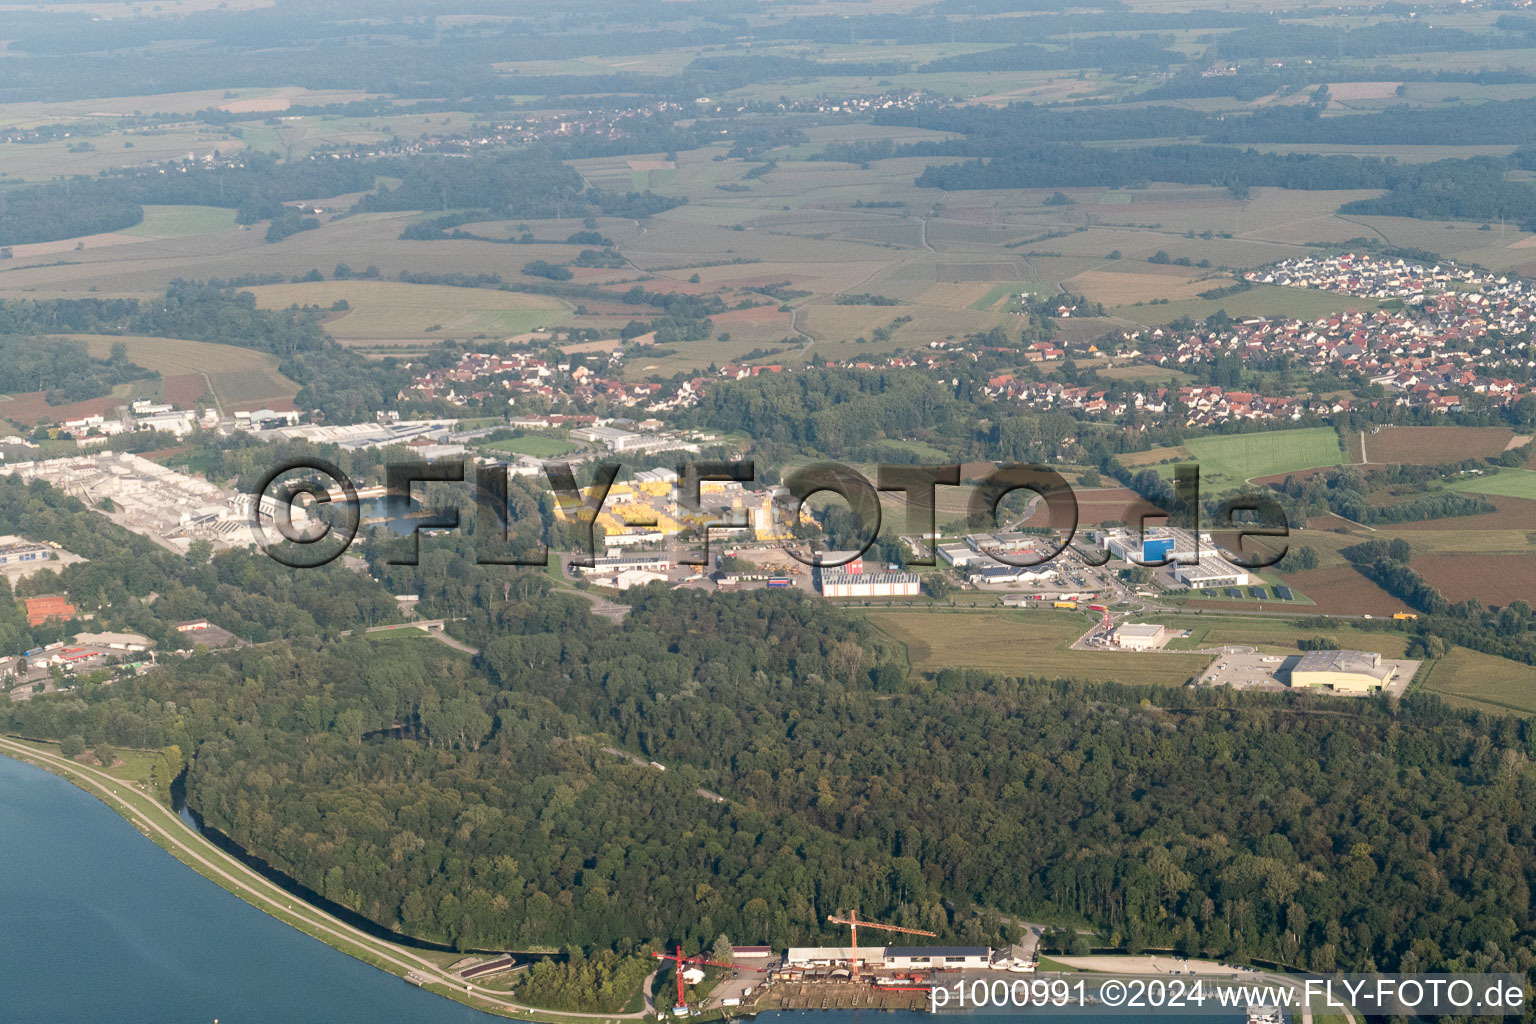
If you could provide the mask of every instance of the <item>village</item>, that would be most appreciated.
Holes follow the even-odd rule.
[[[918,369],[943,377],[983,356],[1016,355],[1029,366],[1060,365],[1071,359],[1081,370],[1138,364],[1189,371],[1221,360],[1289,362],[1294,384],[1283,393],[1265,394],[1215,383],[1152,387],[1086,385],[1021,371],[992,374],[981,389],[986,396],[1037,410],[1058,410],[1098,420],[1177,412],[1184,427],[1213,427],[1229,421],[1289,422],[1337,415],[1364,401],[1435,413],[1457,413],[1476,400],[1487,406],[1512,405],[1532,393],[1536,360],[1529,334],[1536,321],[1536,292],[1523,280],[1446,266],[1424,266],[1363,255],[1293,260],[1245,276],[1252,282],[1336,292],[1398,307],[1348,311],[1315,318],[1254,316],[1179,330],[1172,326],[1123,331],[1100,346],[1047,341],[1030,343],[1021,349],[990,345],[985,338],[935,341],[914,352],[828,362],[828,366],[853,370]],[[424,371],[398,396],[402,399],[441,399],[461,406],[515,404],[529,398],[583,408],[638,409],[656,417],[692,406],[715,383],[794,369],[781,364],[723,365],[710,374],[667,383],[622,379],[622,350],[611,355],[608,372],[565,360],[555,364],[532,354],[465,354],[454,367]],[[1370,398],[1312,394],[1307,379],[1327,372],[1380,390]]]

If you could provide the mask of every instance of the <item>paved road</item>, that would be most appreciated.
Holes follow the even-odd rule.
[[[272,916],[363,960],[353,949],[360,949],[378,967],[401,976],[408,973],[459,992],[480,1003],[515,1012],[549,1015],[553,1012],[518,1004],[500,994],[462,980],[412,950],[381,940],[302,901],[211,844],[170,810],[129,783],[98,770],[34,748],[7,737],[0,737],[0,753],[42,766],[64,776],[123,815],[142,832],[158,837],[179,859]],[[554,1016],[588,1020],[642,1019],[647,1011],[623,1013],[583,1013],[562,1011]]]
[[[455,650],[474,656],[480,653],[480,649],[466,644],[452,637],[444,631],[447,620],[437,619],[435,620],[418,620],[409,622],[368,627],[364,632],[370,634],[416,629],[426,633],[431,638]],[[352,631],[346,631],[341,635],[350,635]]]
[[[611,600],[600,595],[585,590],[573,589],[569,591],[559,591],[563,593],[570,593],[586,599],[592,603],[592,614],[606,618],[616,623],[631,611],[631,607]]]

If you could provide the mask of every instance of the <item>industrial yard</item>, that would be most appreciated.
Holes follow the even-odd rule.
[[[80,500],[118,524],[173,551],[185,554],[192,540],[203,538],[218,548],[248,546],[253,542],[249,516],[250,499],[233,489],[220,487],[201,477],[178,472],[132,453],[104,453],[13,464],[9,468],[27,481],[42,480]]]

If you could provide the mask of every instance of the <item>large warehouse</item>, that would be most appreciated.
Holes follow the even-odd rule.
[[[875,969],[905,970],[910,969],[984,969],[991,965],[991,949],[987,947],[934,946],[930,947],[898,947],[860,946],[856,951],[850,947],[791,947],[787,950],[784,966],[801,968],[846,966],[856,955],[861,965]]]
[[[826,597],[913,596],[919,594],[920,578],[916,573],[884,572],[849,572],[842,569],[821,569],[816,574],[816,583],[821,594]]]
[[[1117,646],[1129,650],[1152,650],[1160,648],[1170,636],[1163,625],[1151,623],[1123,623],[1114,630],[1114,641]]]
[[[1339,692],[1352,693],[1363,693],[1383,688],[1393,679],[1397,668],[1384,661],[1379,653],[1347,650],[1310,651],[1302,655],[1291,670],[1290,681],[1292,687],[1329,687]]]

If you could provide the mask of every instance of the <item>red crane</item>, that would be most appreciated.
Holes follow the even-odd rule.
[[[674,1010],[679,1015],[686,1013],[685,986],[683,971],[685,964],[699,966],[712,966],[755,971],[762,973],[765,969],[731,963],[708,960],[701,956],[684,957],[680,944],[676,949],[676,954],[667,954],[653,951],[653,956],[659,959],[675,961],[677,984],[677,1002]]]
[[[857,950],[857,931],[859,926],[887,931],[933,937],[937,934],[929,931],[896,926],[858,919],[856,910],[850,912],[849,917],[845,918],[829,915],[827,919],[829,923],[850,925],[852,932],[852,948],[853,956],[851,962],[853,978],[857,982],[859,975],[859,962]]]

